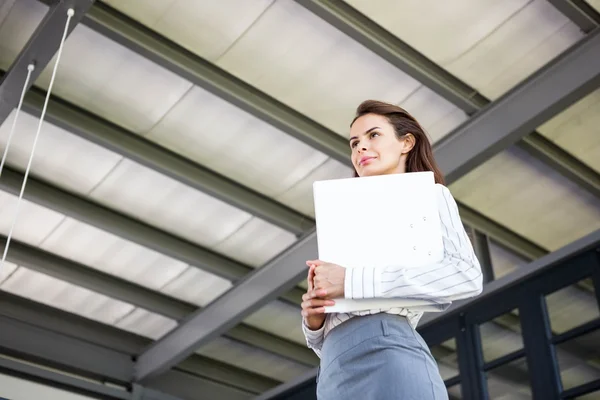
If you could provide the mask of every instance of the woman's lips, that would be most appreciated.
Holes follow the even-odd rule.
[[[369,163],[373,160],[374,160],[374,157],[364,157],[360,159],[359,164],[361,166],[365,165]]]

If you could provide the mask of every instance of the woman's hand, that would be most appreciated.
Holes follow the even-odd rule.
[[[335,304],[333,300],[327,300],[311,297],[311,295],[314,291],[314,287],[313,283],[315,266],[311,265],[309,269],[307,280],[308,282],[308,289],[307,293],[303,295],[302,299],[303,301],[301,305],[302,309],[302,314],[309,329],[313,330],[317,330],[322,327],[326,317],[325,312],[325,306],[331,306]]]
[[[310,298],[332,299],[344,297],[345,275],[346,269],[338,265],[324,262],[320,260],[307,261],[307,266],[315,266],[313,282],[314,289],[311,294],[309,290]]]

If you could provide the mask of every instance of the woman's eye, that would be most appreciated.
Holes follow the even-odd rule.
[[[371,134],[371,138],[375,137],[375,135],[379,136],[379,133],[377,132],[372,132]]]
[[[352,142],[351,144],[351,148],[355,148],[357,144],[356,140],[355,142]]]

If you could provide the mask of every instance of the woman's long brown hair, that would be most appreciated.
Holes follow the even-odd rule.
[[[408,153],[406,164],[406,172],[420,172],[429,171],[434,172],[435,182],[444,185],[445,181],[443,176],[433,156],[433,152],[431,144],[424,130],[414,117],[401,107],[391,104],[374,100],[367,100],[360,104],[356,111],[356,115],[350,126],[360,117],[367,114],[375,114],[380,115],[386,118],[394,128],[396,134],[399,139],[409,133],[415,137],[415,144],[412,150]],[[355,176],[359,175],[355,171]]]

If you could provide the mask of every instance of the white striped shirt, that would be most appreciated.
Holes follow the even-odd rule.
[[[415,329],[424,312],[438,312],[446,310],[453,301],[476,296],[482,292],[483,279],[480,265],[460,218],[457,205],[448,188],[437,183],[438,205],[442,230],[444,253],[443,259],[431,265],[419,268],[405,268],[394,266],[376,268],[366,267],[347,269],[345,279],[345,298],[352,299],[377,298],[397,298],[400,306],[387,309],[378,309],[347,313],[328,313],[323,327],[315,331],[310,330],[303,321],[302,326],[308,345],[319,356],[324,339],[331,330],[348,319],[359,316],[381,313],[397,314],[405,317]],[[401,306],[401,299],[425,301],[427,305],[407,308]]]

